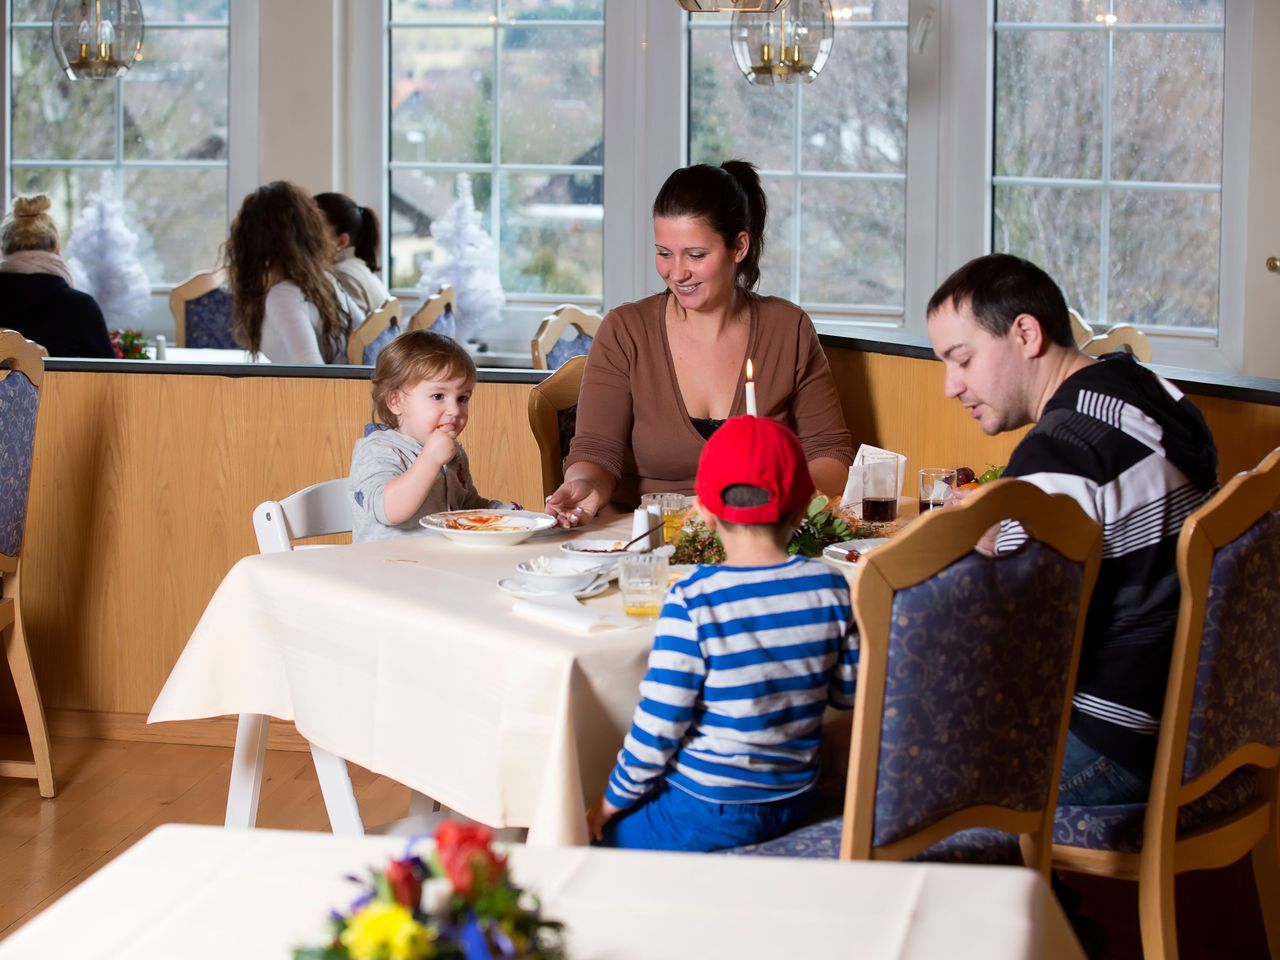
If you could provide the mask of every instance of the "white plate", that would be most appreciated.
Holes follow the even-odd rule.
[[[582,599],[596,596],[608,589],[610,581],[607,576],[599,576],[597,580],[588,586],[571,594],[566,591],[551,591],[539,590],[530,586],[525,582],[516,577],[501,578],[497,582],[498,588],[517,598],[526,599],[563,595],[570,595]]]
[[[577,556],[615,560],[627,551],[620,548],[626,543],[626,539],[576,539],[560,543],[560,549],[565,552]]]
[[[452,540],[473,545],[485,545],[502,546],[521,543],[537,532],[545,530],[556,525],[555,519],[548,514],[521,510],[457,510],[428,515],[420,521],[424,528],[438,532]]]
[[[849,548],[855,549],[863,556],[877,547],[888,542],[889,538],[864,538],[828,545],[823,551],[822,558],[840,567],[856,567],[858,563],[851,563],[846,559]]]

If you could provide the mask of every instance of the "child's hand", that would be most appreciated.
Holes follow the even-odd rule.
[[[423,447],[423,451],[430,459],[443,465],[449,463],[456,456],[458,431],[453,423],[442,423],[429,435]]]
[[[587,812],[587,817],[590,839],[597,841],[603,840],[603,826],[615,815],[620,811],[610,803],[603,795]]]

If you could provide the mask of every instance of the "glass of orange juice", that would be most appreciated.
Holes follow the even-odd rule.
[[[625,612],[628,616],[640,619],[655,619],[659,615],[667,587],[668,573],[668,562],[666,556],[649,553],[627,553],[618,559],[618,576]]]
[[[641,504],[646,508],[661,515],[663,527],[663,544],[674,544],[678,538],[686,515],[686,496],[676,493],[650,493],[642,495]]]

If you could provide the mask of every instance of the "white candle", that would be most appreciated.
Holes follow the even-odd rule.
[[[745,393],[746,409],[747,416],[757,416],[757,409],[755,387],[753,376],[753,366],[752,361],[749,357],[746,363]]]

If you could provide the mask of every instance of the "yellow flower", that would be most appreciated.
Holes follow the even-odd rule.
[[[341,943],[347,948],[352,960],[425,960],[435,953],[426,928],[416,921],[408,910],[399,904],[372,902],[353,915],[340,936]]]

